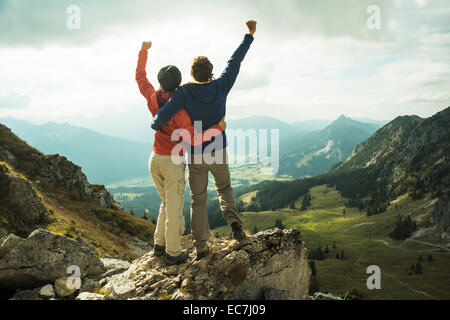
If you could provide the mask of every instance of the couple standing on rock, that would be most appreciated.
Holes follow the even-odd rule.
[[[148,107],[154,118],[151,127],[156,130],[153,151],[149,161],[150,172],[162,202],[160,208],[154,239],[154,254],[158,256],[165,255],[167,264],[172,265],[186,262],[189,253],[181,248],[181,237],[184,232],[185,222],[182,214],[185,188],[185,165],[184,155],[187,154],[189,171],[189,182],[191,198],[191,228],[197,259],[201,259],[209,253],[207,242],[210,233],[207,210],[207,189],[209,171],[213,175],[218,193],[222,214],[232,230],[233,238],[241,242],[249,241],[244,233],[232,189],[226,149],[227,144],[225,130],[226,126],[225,117],[227,96],[235,82],[242,62],[253,40],[253,35],[256,30],[256,21],[251,20],[246,22],[248,32],[241,43],[228,62],[225,69],[218,79],[213,78],[213,66],[207,57],[199,56],[194,59],[191,66],[192,81],[181,86],[181,73],[177,67],[170,65],[161,69],[158,74],[159,89],[155,90],[146,77],[147,50],[151,48],[152,42],[143,42],[139,55],[136,73],[136,79],[140,91],[147,101]]]

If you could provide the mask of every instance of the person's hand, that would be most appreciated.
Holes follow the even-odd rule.
[[[225,117],[223,117],[219,123],[218,123],[220,127],[224,130],[226,129],[226,124]]]
[[[146,41],[148,42],[143,42],[142,45],[141,49],[143,50],[147,50],[151,48],[152,44],[152,42],[150,41]]]
[[[257,22],[254,20],[250,20],[246,22],[247,28],[248,26],[248,31],[249,31],[248,33],[253,36],[256,30],[256,26]]]

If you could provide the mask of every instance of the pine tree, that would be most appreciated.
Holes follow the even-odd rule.
[[[289,207],[291,208],[289,209],[295,209],[295,202],[291,202]]]
[[[422,255],[420,255],[418,259],[419,262],[422,262],[423,260]]]
[[[409,237],[416,227],[414,222],[409,215],[404,219],[399,215],[395,224],[394,228],[389,234],[390,237],[397,240],[401,240],[405,239]]]
[[[256,234],[258,231],[256,225],[255,225],[253,230],[253,234]]]
[[[318,248],[311,250],[310,259],[319,260],[323,260],[325,258],[324,253],[321,248],[320,245]]]
[[[326,247],[324,251],[325,254],[329,253],[329,249],[327,244]]]
[[[285,229],[285,227],[282,222],[281,219],[276,219],[274,227],[277,228],[281,229],[281,230]]]
[[[302,200],[301,209],[302,211],[307,209],[310,206],[311,196],[310,194],[306,194],[303,198]]]
[[[339,253],[337,251],[335,258],[338,259],[339,259]]]
[[[417,274],[422,274],[423,270],[422,269],[422,264],[421,266],[420,262],[417,262],[415,266],[414,272]]]
[[[342,249],[340,257],[342,260],[344,257],[344,252]]]
[[[433,259],[431,254],[429,254],[427,258],[428,261],[431,262],[433,261]]]
[[[336,249],[336,243],[337,242],[333,241],[333,249]]]

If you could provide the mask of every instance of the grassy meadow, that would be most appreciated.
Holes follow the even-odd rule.
[[[275,211],[253,212],[243,212],[244,228],[251,234],[255,228],[259,231],[274,227],[275,219],[280,219],[286,228],[300,228],[307,249],[321,247],[323,251],[328,246],[329,251],[324,260],[315,260],[317,275],[320,291],[342,295],[355,289],[367,299],[450,299],[450,248],[439,240],[419,233],[426,228],[430,228],[429,217],[436,199],[426,198],[415,201],[404,195],[393,201],[386,212],[368,217],[354,208],[345,208],[345,201],[335,189],[323,185],[311,189],[311,206],[306,210],[282,208]],[[416,222],[419,229],[411,238],[403,241],[397,241],[390,238],[389,233],[393,227],[398,215],[407,216],[409,213]],[[369,276],[366,272],[368,265],[378,265],[381,270],[381,289],[368,290],[365,282]],[[423,271],[421,275],[408,270],[412,264],[416,264],[420,258]],[[230,231],[228,226],[213,230],[222,235],[228,235]],[[336,253],[340,254],[344,251],[344,259],[336,259]],[[298,198],[295,207],[300,209],[302,198]],[[241,199],[249,201],[249,195],[243,195]],[[429,253],[433,257],[431,262],[427,260]]]

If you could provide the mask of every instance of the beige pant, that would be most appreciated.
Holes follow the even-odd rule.
[[[197,161],[191,156],[189,160],[189,183],[191,194],[191,229],[195,247],[198,252],[203,252],[206,248],[206,242],[209,238],[209,226],[207,210],[207,195],[208,177],[209,171],[213,175],[223,216],[229,225],[235,222],[242,224],[237,207],[235,202],[233,190],[231,184],[230,174],[226,150],[223,150],[223,157],[219,163],[207,164],[211,162],[204,159]],[[212,156],[207,154],[206,158],[214,158],[214,152]]]
[[[181,252],[181,243],[180,238],[184,232],[185,226],[185,220],[182,213],[183,209],[184,194],[185,188],[185,163],[182,156],[178,156],[179,164],[174,163],[170,155],[160,155],[153,152],[149,161],[150,172],[159,195],[162,199],[156,228],[154,236],[154,244],[161,246],[166,246],[166,253],[172,256],[178,256]]]

